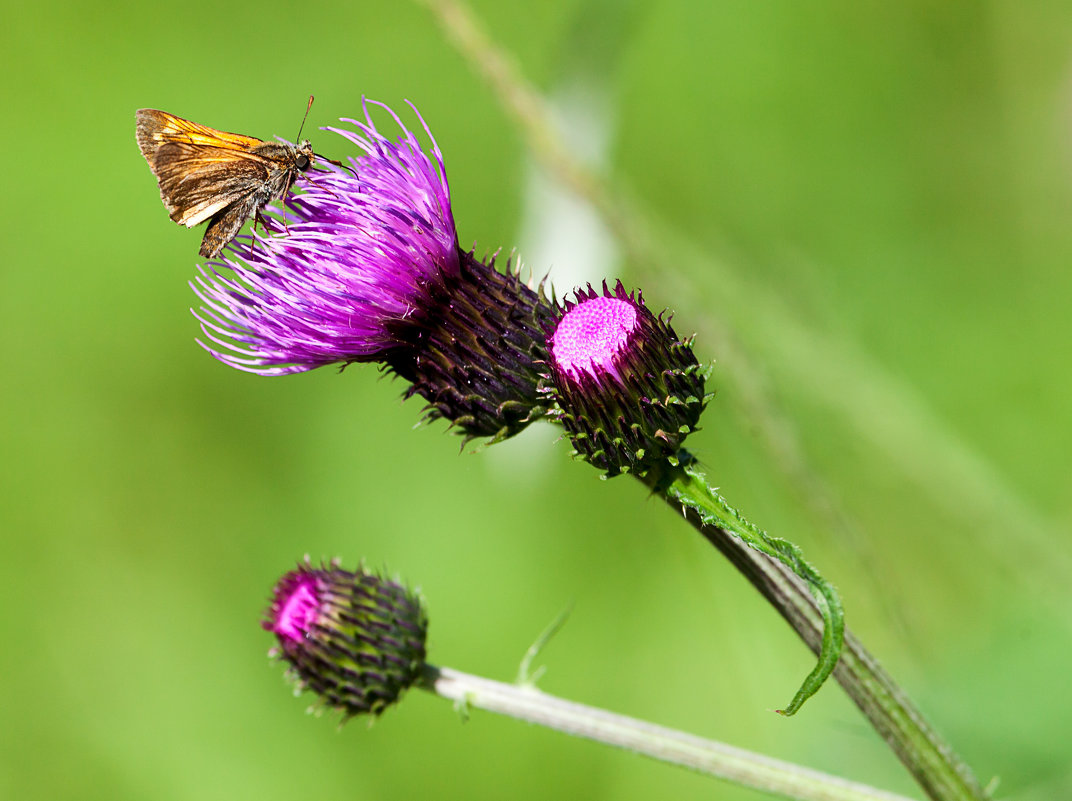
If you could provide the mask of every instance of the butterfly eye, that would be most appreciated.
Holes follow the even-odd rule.
[[[310,161],[308,157],[303,154],[299,154],[295,160],[295,165],[297,169],[301,171],[305,171],[309,167]]]

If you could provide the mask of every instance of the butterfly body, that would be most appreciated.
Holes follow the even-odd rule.
[[[304,140],[295,145],[262,141],[253,137],[220,131],[153,109],[142,109],[137,112],[136,142],[158,181],[163,203],[173,221],[191,228],[209,219],[200,250],[201,257],[213,258],[236,236],[245,222],[254,217],[271,201],[286,195],[299,173],[308,170],[315,159],[309,142]]]

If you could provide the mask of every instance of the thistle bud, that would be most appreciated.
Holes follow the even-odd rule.
[[[419,313],[397,325],[398,338],[408,340],[410,346],[393,350],[383,360],[392,372],[411,383],[404,397],[418,395],[426,400],[427,419],[445,418],[467,439],[490,436],[492,443],[514,435],[546,412],[538,388],[541,372],[540,363],[546,359],[543,330],[551,318],[551,308],[541,296],[527,286],[507,263],[505,274],[496,270],[494,257],[484,262],[470,252],[459,251],[457,276],[435,288]]]
[[[620,281],[611,291],[604,282],[601,293],[590,286],[557,310],[556,321],[547,339],[551,371],[542,389],[557,405],[553,414],[563,424],[578,454],[609,475],[627,471],[643,474],[653,466],[675,456],[688,434],[695,430],[710,395],[705,394],[706,372],[698,363],[691,349],[691,340],[681,340],[663,317],[653,315],[647,308],[640,293],[627,293]]]
[[[427,616],[419,598],[403,586],[360,567],[357,572],[344,571],[335,563],[317,570],[307,562],[284,575],[276,584],[263,626],[278,637],[278,654],[290,665],[290,673],[299,689],[316,692],[325,706],[342,710],[346,718],[367,713],[378,715],[419,678],[424,664]]]

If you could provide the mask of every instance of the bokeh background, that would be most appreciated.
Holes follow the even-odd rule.
[[[321,153],[353,155],[318,126],[360,113],[361,96],[419,107],[446,156],[462,243],[517,252],[561,293],[584,281],[619,275],[696,339],[719,393],[691,445],[727,497],[773,534],[794,539],[843,593],[848,621],[983,778],[1000,777],[1000,798],[1072,798],[1072,370],[1072,225],[1072,6],[1066,2],[798,3],[621,2],[473,3],[479,24],[555,110],[559,139],[645,227],[651,251],[629,249],[630,220],[613,231],[539,159],[496,92],[470,68],[474,53],[457,48],[425,6],[395,2],[92,4],[46,1],[7,5],[2,28],[4,177],[0,320],[5,345],[0,433],[0,797],[14,799],[457,798],[758,799],[758,794],[485,713],[463,724],[447,702],[417,691],[371,726],[304,714],[311,699],[292,697],[258,622],[274,579],[304,555],[385,566],[422,588],[431,610],[430,661],[508,681],[541,629],[572,602],[572,619],[543,654],[545,690],[911,794],[912,782],[833,683],[789,721],[776,716],[813,661],[782,620],[691,529],[629,477],[604,482],[543,424],[508,443],[464,452],[442,424],[413,430],[421,408],[370,366],[266,380],[224,368],[197,347],[190,288],[200,235],[170,223],[134,141],[134,110],[146,105],[254,136],[294,138],[309,93],[317,95],[306,132]]]

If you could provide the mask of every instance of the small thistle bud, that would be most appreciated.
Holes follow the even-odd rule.
[[[366,107],[365,120],[345,120],[351,127],[330,129],[364,152],[342,167],[298,178],[302,193],[289,195],[284,208],[269,206],[265,218],[266,234],[237,238],[225,250],[226,259],[204,266],[192,286],[202,304],[194,313],[203,326],[203,347],[220,361],[241,370],[272,376],[358,362],[378,362],[412,384],[406,394],[424,397],[428,419],[446,418],[466,437],[509,437],[543,414],[538,388],[541,361],[545,359],[543,330],[550,317],[549,305],[508,268],[505,275],[459,247],[443,157],[428,128],[423,127],[432,144],[431,158],[394,113],[384,107],[402,132],[393,140],[377,129]]]
[[[565,427],[578,454],[609,475],[630,471],[642,474],[659,462],[675,456],[687,435],[696,429],[698,420],[710,396],[705,394],[706,375],[691,350],[691,340],[680,340],[663,316],[656,317],[646,307],[640,294],[627,293],[620,281],[611,292],[604,281],[601,293],[590,286],[557,310],[556,322],[547,339],[551,372],[541,389],[558,404],[554,414]]]
[[[377,715],[399,698],[400,694],[419,678],[424,664],[427,617],[419,598],[399,584],[362,568],[355,572],[345,571],[335,564],[316,570],[307,562],[280,578],[262,626],[277,636],[279,654],[290,666],[290,673],[299,688],[315,691],[325,706],[342,710],[346,717],[369,713]]]

